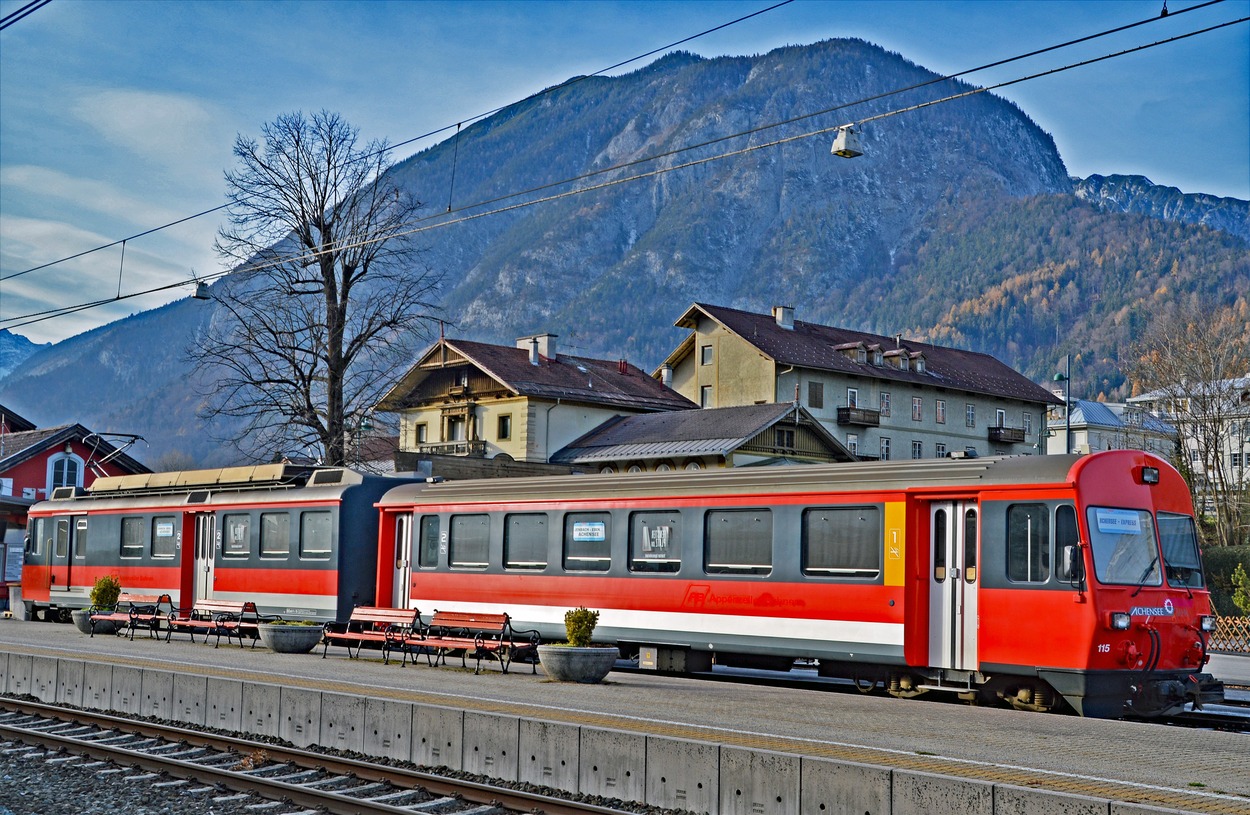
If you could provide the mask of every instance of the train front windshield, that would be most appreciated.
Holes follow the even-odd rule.
[[[1090,507],[1087,516],[1096,576],[1101,583],[1140,586],[1160,586],[1166,573],[1169,585],[1198,589],[1204,585],[1193,519],[1188,516],[1160,513],[1157,520],[1160,540],[1156,539],[1154,518],[1145,510],[1099,507]]]

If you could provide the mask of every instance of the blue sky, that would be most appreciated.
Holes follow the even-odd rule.
[[[257,135],[261,124],[290,111],[333,110],[360,129],[362,138],[400,142],[512,102],[578,74],[589,73],[770,6],[768,1],[700,2],[452,2],[304,0],[55,0],[0,32],[0,325],[39,342],[54,341],[191,293],[188,286],[23,326],[22,315],[174,284],[221,269],[211,244],[220,220],[216,214],[127,243],[82,258],[5,280],[32,267],[142,232],[220,205],[235,134]],[[1132,173],[1187,191],[1250,199],[1250,25],[1244,24],[999,90],[1053,135],[1072,175]],[[680,47],[704,55],[749,54],[836,37],[858,37],[875,42],[937,72],[951,73],[1158,15],[1163,0],[1041,1],[798,0]],[[968,78],[988,85],[1249,16],[1250,0],[1229,0],[1090,43]],[[22,8],[29,0],[0,0],[0,17]],[[429,140],[405,147],[397,159],[430,145]],[[1170,0],[1173,13],[1199,3]]]

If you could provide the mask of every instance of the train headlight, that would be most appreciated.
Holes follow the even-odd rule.
[[[1112,630],[1127,630],[1130,628],[1131,618],[1129,614],[1124,612],[1113,612],[1110,616],[1110,626]]]
[[[1200,618],[1200,627],[1203,632],[1213,632],[1216,627],[1216,617],[1213,615],[1202,615]]]
[[[1142,467],[1140,473],[1141,479],[1141,483],[1147,485],[1156,485],[1159,483],[1160,475],[1159,469],[1155,467]]]

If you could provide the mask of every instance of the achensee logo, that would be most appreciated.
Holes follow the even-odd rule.
[[[1166,599],[1162,607],[1133,607],[1130,611],[1131,616],[1174,616],[1174,606],[1171,599]]]

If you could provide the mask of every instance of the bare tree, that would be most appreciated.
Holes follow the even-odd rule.
[[[1209,521],[1208,541],[1218,546],[1250,543],[1250,473],[1245,458],[1250,437],[1250,346],[1244,299],[1224,309],[1187,303],[1155,318],[1143,339],[1134,346],[1130,375],[1152,405],[1178,428],[1179,436],[1174,463],[1188,481],[1199,514]]]
[[[397,366],[410,360],[413,344],[424,337],[439,277],[422,266],[409,232],[420,204],[391,182],[385,142],[357,145],[358,132],[337,115],[323,111],[306,118],[302,113],[283,115],[262,128],[263,142],[240,135],[233,146],[240,168],[227,174],[229,224],[220,230],[215,246],[220,256],[239,270],[214,287],[213,298],[221,308],[190,351],[199,371],[213,385],[201,416],[236,418],[230,442],[254,458],[280,452],[310,452],[329,465],[345,465],[370,408],[390,384]]]

